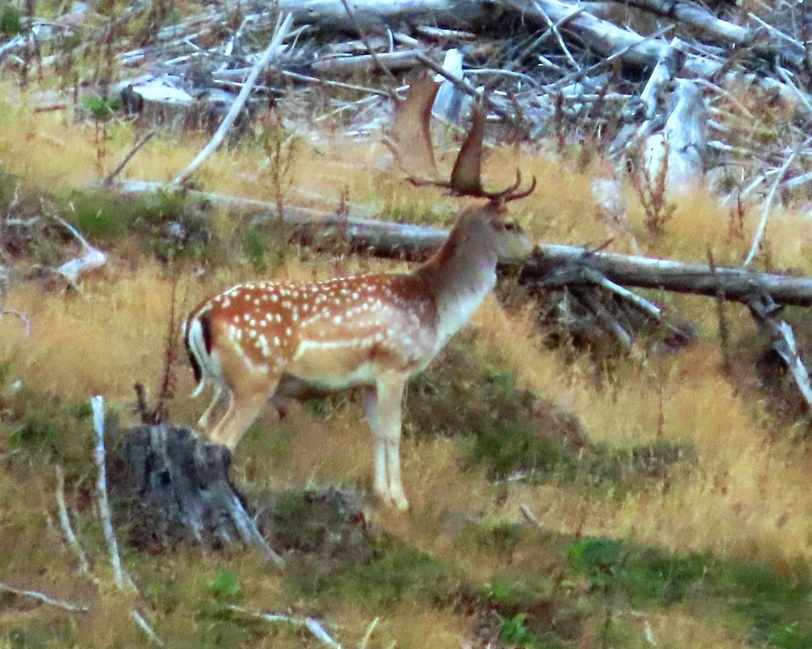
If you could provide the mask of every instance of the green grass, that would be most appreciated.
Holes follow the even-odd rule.
[[[599,538],[584,538],[569,544],[569,560],[572,570],[587,576],[592,596],[624,601],[634,608],[650,608],[667,607],[690,598],[701,598],[737,616],[747,624],[756,643],[788,649],[812,646],[812,569],[802,562],[789,567],[788,574],[779,574],[765,565],[738,561],[726,561],[704,554],[677,554],[654,548],[640,547],[613,539]]]
[[[374,611],[405,601],[420,603],[434,602],[440,604],[449,602],[461,584],[463,579],[454,567],[423,552],[384,538],[375,548],[375,556],[371,561],[346,565],[331,574],[325,574],[310,562],[300,562],[295,569],[286,575],[286,581],[291,592],[296,595],[311,597],[323,602],[353,601]]]

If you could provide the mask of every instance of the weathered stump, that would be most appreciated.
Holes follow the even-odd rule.
[[[130,504],[121,508],[131,543],[137,547],[154,552],[183,543],[195,543],[205,547],[218,548],[240,542],[255,547],[279,565],[283,561],[266,541],[247,511],[245,499],[231,481],[228,474],[232,456],[227,448],[209,443],[187,428],[162,425],[142,425],[125,431],[119,465],[114,468],[112,481],[116,488],[116,496]]]

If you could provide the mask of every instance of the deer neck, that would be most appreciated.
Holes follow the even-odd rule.
[[[437,312],[437,342],[440,347],[444,346],[450,337],[463,327],[496,283],[497,254],[485,237],[475,237],[474,233],[454,230],[450,235],[443,247],[428,261],[413,272],[434,295]]]

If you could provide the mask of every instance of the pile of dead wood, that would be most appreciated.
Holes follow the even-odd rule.
[[[403,85],[402,73],[428,65],[448,80],[435,106],[435,113],[452,122],[463,118],[470,99],[487,86],[492,119],[504,122],[503,134],[517,140],[590,141],[617,164],[626,158],[644,162],[649,176],[668,175],[669,186],[695,181],[707,170],[718,190],[738,199],[768,191],[773,180],[785,194],[807,190],[812,177],[807,168],[809,149],[804,127],[812,112],[809,44],[812,16],[799,2],[772,0],[751,11],[739,3],[649,0],[586,2],[559,0],[280,0],[272,3],[229,3],[205,5],[198,14],[175,22],[167,3],[134,3],[124,12],[111,14],[79,1],[62,3],[63,15],[53,20],[23,14],[19,33],[0,46],[0,64],[30,78],[37,69],[63,67],[97,47],[109,61],[92,79],[77,80],[102,95],[122,91],[127,109],[141,113],[145,122],[175,123],[215,128],[246,87],[245,108],[237,112],[231,136],[248,126],[253,109],[307,88],[341,88],[343,100],[335,100],[335,111],[348,117],[354,130],[378,133],[392,91]],[[257,80],[247,83],[282,14],[292,21]],[[43,109],[68,105],[80,92],[43,97]],[[126,38],[125,25],[135,22],[145,26]]]

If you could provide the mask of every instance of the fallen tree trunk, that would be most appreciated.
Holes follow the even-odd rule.
[[[403,26],[414,27],[427,24],[452,29],[469,29],[472,25],[495,19],[504,14],[504,10],[496,3],[485,0],[354,0],[350,3],[353,15],[349,15],[343,0],[279,0],[278,7],[281,12],[292,14],[297,24],[308,23],[327,32],[339,32],[357,35],[359,30],[384,32],[388,29],[398,29]]]
[[[776,301],[787,305],[812,306],[812,279],[751,271],[735,267],[712,267],[708,265],[604,252],[594,252],[580,247],[540,243],[535,254],[520,266],[520,282],[539,282],[565,265],[581,266],[598,272],[619,285],[697,294],[748,303],[755,293],[769,294]],[[341,216],[306,208],[286,207],[280,222],[291,227],[292,237],[304,246],[327,248],[339,241],[345,244],[348,250],[383,257],[417,260],[424,259],[441,246],[448,232],[432,227]],[[189,196],[232,208],[257,213],[257,219],[272,221],[281,219],[274,205],[264,201],[189,190]],[[169,190],[169,186],[159,183],[124,182],[116,184],[118,192],[134,194]]]
[[[812,306],[812,279],[774,274],[754,272],[734,267],[711,267],[705,264],[697,264],[635,256],[589,251],[569,246],[553,245],[540,245],[538,253],[522,266],[519,280],[528,282],[541,280],[555,270],[566,264],[581,265],[597,271],[612,281],[625,286],[659,289],[675,292],[696,294],[748,303],[754,294],[768,294],[776,301],[787,305]]]

